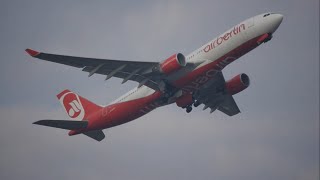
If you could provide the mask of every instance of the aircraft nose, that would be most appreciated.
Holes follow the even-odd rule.
[[[272,24],[273,28],[272,26],[272,30],[274,33],[282,22],[283,18],[283,15],[281,14],[273,14],[272,17]]]
[[[275,20],[278,25],[280,25],[283,19],[283,15],[281,14],[275,14],[274,17],[275,15]]]

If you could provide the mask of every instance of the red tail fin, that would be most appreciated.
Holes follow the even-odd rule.
[[[60,93],[57,96],[61,104],[64,108],[69,117],[74,120],[89,120],[88,118],[92,113],[96,112],[102,108],[102,107],[97,105],[82,97],[69,90],[65,90]]]

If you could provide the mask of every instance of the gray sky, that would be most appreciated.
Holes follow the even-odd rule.
[[[0,53],[1,57],[0,76],[1,89],[0,98],[0,141],[1,145],[0,160],[0,179],[108,179],[112,180],[177,179],[191,180],[195,179],[244,180],[266,179],[297,180],[319,180],[319,0],[293,0],[271,1],[262,0],[180,1],[98,1],[3,0],[0,7],[1,39]],[[106,140],[99,143],[82,135],[71,137],[63,130],[32,125],[34,121],[41,119],[67,119],[66,115],[55,96],[64,89],[68,88],[99,104],[106,104],[134,87],[137,83],[127,83],[121,86],[121,80],[114,78],[106,82],[102,76],[96,75],[90,78],[78,69],[33,59],[25,54],[24,49],[29,48],[52,53],[101,58],[108,58],[143,61],[160,61],[177,52],[187,54],[244,19],[268,11],[278,12],[284,14],[284,20],[271,41],[261,46],[225,68],[224,72],[227,79],[243,72],[249,74],[252,86],[234,97],[243,113],[233,117],[229,117],[219,112],[211,114],[207,111],[202,111],[202,106],[189,114],[174,105],[160,108],[149,114],[127,124],[106,130]]]

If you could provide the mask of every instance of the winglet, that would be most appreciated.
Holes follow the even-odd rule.
[[[30,56],[34,57],[40,54],[41,53],[31,49],[27,49],[25,50]]]

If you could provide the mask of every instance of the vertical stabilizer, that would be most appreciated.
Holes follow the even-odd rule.
[[[64,108],[68,116],[73,120],[89,120],[88,118],[90,115],[91,114],[96,112],[100,110],[102,107],[95,104],[84,98],[69,90],[65,90],[60,93],[57,96],[61,104]]]

